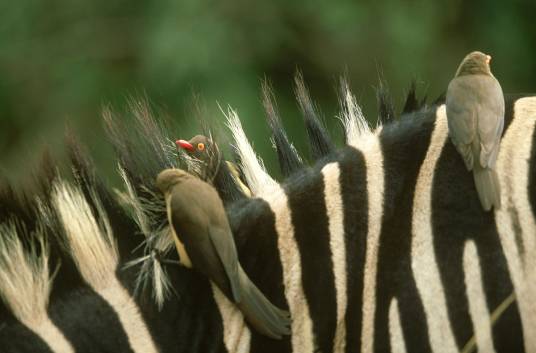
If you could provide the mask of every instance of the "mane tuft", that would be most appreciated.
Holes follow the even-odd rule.
[[[28,236],[25,231],[18,231],[22,225],[16,226],[13,221],[0,224],[0,296],[16,318],[21,322],[32,328],[39,326],[47,317],[47,309],[52,283],[50,276],[48,264],[49,250],[41,230],[37,230],[32,239],[28,239],[28,250],[22,243],[21,239]]]
[[[92,192],[93,202],[97,209],[97,216],[95,216],[89,204],[79,188],[71,186],[65,182],[58,182],[54,187],[52,198],[52,204],[62,226],[66,247],[73,258],[78,269],[82,276],[92,288],[105,288],[115,273],[119,260],[116,240],[113,235],[109,220],[96,194]]]
[[[317,112],[306,87],[302,73],[298,71],[295,76],[295,93],[303,116],[311,151],[312,156],[315,161],[325,156],[334,152],[336,148],[323,124],[323,123]]]
[[[155,119],[149,104],[145,99],[137,100],[131,99],[129,106],[131,111],[130,124],[125,124],[126,119],[120,120],[110,107],[105,107],[103,111],[103,117],[107,134],[116,152],[119,161],[134,185],[152,186],[157,175],[162,169],[177,167],[179,163],[174,142],[168,138],[166,132],[172,130],[162,122]]]
[[[426,106],[426,98],[427,100],[426,94],[420,101],[417,96],[416,80],[415,79],[411,81],[410,85],[403,108],[401,113],[402,115],[412,113],[418,111],[422,109]]]
[[[260,195],[264,192],[268,192],[274,188],[277,184],[266,171],[262,160],[258,158],[247,138],[244,132],[238,116],[236,112],[229,107],[226,115],[228,126],[234,138],[235,148],[240,160],[241,168],[245,176],[247,183],[250,188],[253,195]]]
[[[289,141],[278,114],[277,108],[273,91],[267,81],[265,80],[262,85],[262,91],[263,103],[266,113],[267,120],[272,132],[272,138],[277,152],[279,164],[282,174],[286,177],[303,167],[303,162],[296,149]]]
[[[379,80],[378,87],[376,87],[376,97],[378,108],[378,117],[379,123],[383,125],[394,120],[396,116],[394,106],[390,92],[388,86],[382,77],[380,76]]]
[[[360,140],[364,137],[372,134],[370,127],[361,110],[354,95],[350,91],[346,78],[341,78],[340,81],[340,97],[339,97],[342,114],[340,119],[343,123],[345,134],[345,144],[354,146],[358,145]]]
[[[162,202],[156,204],[139,197],[134,187],[129,180],[123,168],[118,168],[126,190],[124,192],[116,191],[120,202],[131,218],[136,224],[140,233],[144,236],[144,241],[143,256],[130,261],[125,264],[124,268],[140,265],[136,279],[134,291],[135,295],[143,294],[147,290],[152,289],[152,294],[158,308],[161,309],[166,299],[170,296],[172,287],[166,271],[161,262],[163,256],[167,255],[174,247],[174,243],[169,228],[166,223],[161,221],[161,214],[165,212],[165,204]],[[155,195],[152,199],[156,199]]]

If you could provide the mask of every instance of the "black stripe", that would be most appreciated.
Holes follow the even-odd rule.
[[[435,118],[435,110],[430,110],[424,113],[417,113],[412,116],[384,127],[380,136],[383,155],[385,176],[384,211],[380,238],[377,280],[377,295],[374,342],[376,351],[390,351],[389,330],[389,304],[396,295],[399,304],[401,325],[408,350],[422,352],[431,352],[424,310],[411,269],[411,245],[412,209],[417,177],[429,146]]]
[[[15,321],[6,321],[2,320],[0,324],[0,352],[5,353],[53,353],[51,349],[42,338],[25,326]]]
[[[329,241],[329,232],[327,214],[324,196],[324,185],[323,178],[320,172],[321,164],[317,164],[315,170],[305,170],[290,179],[284,187],[288,200],[295,236],[300,254],[302,273],[302,282],[304,291],[310,311],[317,349],[324,353],[332,352],[336,325],[336,303],[334,281],[333,266]]]
[[[223,338],[223,321],[214,298],[210,284],[206,277],[195,271],[181,267],[177,274],[171,276],[173,283],[178,294],[178,298],[173,298],[168,301],[161,312],[153,310],[147,321],[149,326],[154,327],[154,339],[161,348],[162,352],[174,351],[181,352],[227,352]]]
[[[223,332],[222,319],[212,295],[211,286],[205,277],[194,271],[184,268],[175,267],[168,270],[174,289],[178,295],[165,302],[162,311],[158,311],[151,297],[134,298],[141,310],[142,317],[157,347],[162,351],[177,351],[226,352],[223,340]],[[109,304],[90,288],[86,288],[70,292],[51,304],[49,314],[52,321],[71,343],[77,352],[132,352],[127,336],[114,309]]]
[[[283,309],[289,309],[284,295],[283,272],[277,243],[278,238],[275,226],[275,216],[267,202],[260,199],[249,199],[234,204],[227,212],[236,242],[241,265],[252,281],[273,304]],[[271,339],[258,333],[252,328],[250,353],[291,352],[291,345],[290,336],[285,336],[280,340]]]
[[[490,242],[491,237],[496,237],[495,227],[493,221],[493,213],[483,211],[475,189],[472,173],[468,172],[460,156],[451,143],[447,141],[439,158],[435,172],[432,193],[432,210],[433,238],[435,254],[445,294],[449,317],[458,348],[461,349],[473,335],[474,330],[469,312],[465,283],[463,265],[463,254],[466,240],[474,238],[477,243],[481,240]],[[481,267],[485,266],[481,262]]]
[[[467,240],[472,239],[476,243],[488,308],[491,312],[512,293],[513,289],[506,261],[495,224],[494,212],[483,212],[475,187],[472,173],[467,171],[460,156],[450,141],[446,142],[436,167],[432,195],[434,248],[443,287],[445,291],[449,317],[458,348],[461,349],[474,334],[474,330],[469,312],[463,268],[463,252]],[[493,330],[495,347],[498,352],[523,351],[523,338],[519,313],[516,306],[497,323],[502,326],[502,332],[495,326]],[[507,101],[505,130],[509,127],[512,119],[512,101]],[[508,323],[507,327],[502,325],[503,320]]]
[[[100,352],[114,351],[117,352],[134,352],[131,348],[126,334],[114,309],[103,299],[91,289],[87,288],[86,289],[71,293],[60,302],[56,302],[49,310],[49,315],[51,320],[71,343],[74,348],[77,352],[85,352],[89,351]]]
[[[347,297],[348,301],[345,320],[346,328],[346,344],[345,353],[359,352],[361,348],[362,312],[361,308],[363,304],[363,284],[368,224],[368,204],[366,168],[363,154],[349,146],[341,155],[339,164],[340,168],[340,184],[344,214],[344,230],[346,253]]]
[[[180,352],[188,351],[197,352],[226,352],[223,339],[223,322],[212,293],[212,289],[207,278],[196,271],[180,266],[167,266],[166,271],[173,286],[173,294],[165,302],[161,310],[157,308],[151,293],[152,288],[137,294],[135,298],[133,289],[135,270],[121,271],[121,281],[124,285],[130,283],[129,294],[134,297],[139,308],[143,319],[157,347],[163,352],[169,352],[173,351]]]
[[[509,277],[509,273],[498,236],[491,239],[476,239],[478,254],[482,270],[483,284],[489,312],[493,312],[513,291],[513,287]],[[495,324],[492,330],[494,345],[496,352],[524,352],[524,342],[522,326],[518,305],[515,301]]]

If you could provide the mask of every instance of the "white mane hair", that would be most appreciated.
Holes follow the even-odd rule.
[[[138,227],[145,239],[144,256],[135,259],[126,263],[124,267],[127,268],[141,264],[136,280],[135,289],[136,294],[143,288],[150,285],[152,289],[153,298],[159,309],[162,309],[164,303],[171,293],[171,283],[160,261],[154,258],[153,250],[165,254],[174,248],[174,242],[168,225],[161,228],[155,229],[151,226],[154,222],[150,207],[155,207],[159,208],[159,205],[148,205],[148,202],[139,196],[126,174],[125,170],[119,164],[118,169],[126,191],[122,191],[116,190],[118,197],[124,208],[130,215]],[[156,209],[161,212],[166,210]]]
[[[98,215],[99,223],[94,215],[88,203],[80,191],[65,182],[58,182],[53,186],[52,203],[58,215],[65,234],[64,241],[75,263],[83,278],[95,289],[104,288],[109,284],[111,275],[113,276],[119,262],[119,258],[116,241],[113,236],[111,226],[100,202],[94,192],[92,196]]]
[[[351,92],[347,81],[343,78],[341,80],[340,103],[342,116],[339,117],[343,124],[345,132],[346,143],[353,146],[358,145],[359,141],[366,135],[371,135],[372,132],[368,123],[364,116],[355,96]]]
[[[46,342],[53,352],[74,353],[74,349],[61,332],[48,317],[47,311],[53,279],[50,273],[48,264],[49,258],[49,248],[40,228],[33,234],[28,234],[22,225],[21,235],[17,230],[17,225],[11,221],[0,225],[0,297],[18,320]],[[26,249],[21,240],[24,236],[30,240]]]
[[[40,231],[35,234],[35,241],[29,241],[29,249],[25,249],[21,241],[15,224],[10,221],[0,225],[0,295],[17,319],[31,328],[45,319],[52,283],[48,263],[49,249]]]
[[[227,125],[230,130],[234,140],[234,146],[241,160],[241,168],[251,189],[253,195],[261,195],[269,192],[274,189],[274,185],[278,184],[268,173],[265,168],[261,158],[257,156],[243,129],[237,113],[233,109],[229,107],[227,113],[223,112],[227,120]],[[381,124],[378,125],[376,129],[372,131],[368,122],[364,116],[355,96],[351,93],[347,80],[341,78],[340,106],[341,112],[338,118],[342,123],[344,128],[346,144],[352,146],[358,146],[364,143],[377,132],[381,131]]]
[[[240,158],[241,166],[249,186],[253,195],[260,195],[273,189],[278,184],[267,172],[261,159],[257,157],[257,156],[245,134],[238,116],[236,112],[233,109],[229,108],[227,114],[224,113],[228,122],[228,126],[231,131],[235,142],[234,146]]]
[[[137,353],[158,352],[155,344],[141,315],[139,308],[134,300],[120,282],[116,274],[120,260],[116,241],[107,215],[95,190],[90,187],[89,192],[95,211],[95,215],[79,187],[74,187],[63,181],[57,181],[53,187],[52,196],[52,204],[64,231],[63,240],[80,273],[89,286],[99,294],[115,311],[123,327],[133,351]]]

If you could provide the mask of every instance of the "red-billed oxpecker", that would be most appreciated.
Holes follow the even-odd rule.
[[[232,233],[223,204],[216,190],[208,183],[180,169],[166,169],[159,174],[156,181],[156,185],[165,196],[169,224],[182,263],[197,270],[209,278],[241,311],[249,323],[260,333],[272,338],[280,339],[284,335],[290,334],[290,318],[289,313],[276,307],[266,298],[249,278],[240,265]]]

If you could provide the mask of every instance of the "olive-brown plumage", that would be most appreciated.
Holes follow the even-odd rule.
[[[165,196],[169,222],[181,262],[187,266],[195,268],[209,278],[241,311],[249,323],[259,332],[270,337],[279,339],[283,335],[290,334],[290,318],[288,312],[278,308],[269,301],[251,281],[238,262],[238,257],[232,233],[227,218],[223,204],[216,190],[209,184],[180,169],[166,169],[159,174],[156,181],[157,186]]]
[[[489,63],[492,57],[480,52],[472,52],[465,57],[459,67],[454,78],[449,84],[446,97],[446,108],[450,138],[457,150],[461,155],[468,170],[473,172],[476,189],[481,203],[484,210],[489,211],[493,207],[500,208],[500,186],[495,166],[499,149],[501,136],[503,131],[505,106],[503,93],[500,84],[492,74]]]

